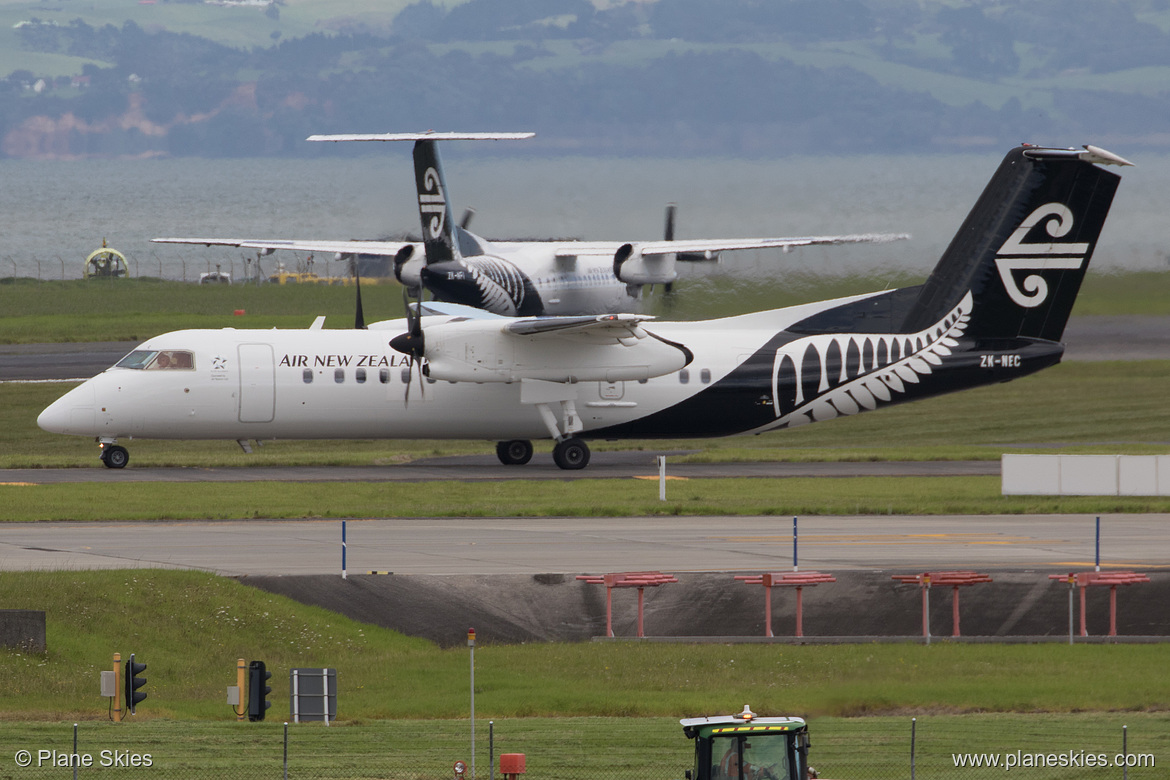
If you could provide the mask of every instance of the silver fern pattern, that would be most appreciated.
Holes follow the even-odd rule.
[[[908,385],[917,384],[950,354],[968,327],[973,306],[973,295],[969,292],[956,307],[934,326],[913,334],[826,334],[797,339],[779,348],[775,355],[772,377],[772,399],[777,421],[768,428],[791,427],[874,409],[906,392]]]
[[[523,306],[525,295],[524,276],[513,264],[494,258],[482,257],[471,260],[465,260],[483,300],[483,308],[511,316],[515,315]]]

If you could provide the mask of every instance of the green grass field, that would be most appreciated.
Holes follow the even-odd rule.
[[[103,341],[140,341],[163,332],[185,328],[286,328],[307,327],[318,314],[327,315],[327,328],[348,328],[353,324],[354,291],[351,287],[315,285],[199,285],[153,279],[49,281],[0,278],[0,344]],[[669,306],[662,297],[653,298],[653,313],[662,318],[696,320],[774,308],[921,283],[924,278],[898,271],[864,276],[828,277],[797,273],[747,282],[719,275],[679,282]],[[1074,311],[1074,315],[1170,314],[1170,272],[1133,272],[1121,274],[1089,273]],[[400,286],[394,283],[362,286],[366,321],[401,318],[403,314]]]
[[[499,645],[481,634],[476,656],[477,702],[486,717],[602,716],[657,717],[724,711],[748,701],[758,711],[825,716],[910,713],[1131,711],[1164,710],[1170,702],[1164,671],[1169,651],[1161,645],[962,645],[744,646],[600,643]],[[160,718],[214,720],[230,715],[222,700],[224,687],[234,684],[236,659],[263,659],[274,671],[272,701],[288,701],[288,668],[334,666],[345,683],[345,719],[458,718],[468,714],[467,648],[440,650],[427,641],[410,638],[246,586],[241,582],[200,572],[130,571],[0,573],[0,600],[6,607],[46,610],[48,654],[4,653],[0,668],[9,682],[0,717],[15,719],[104,719],[107,702],[97,695],[98,671],[111,668],[112,652],[133,653],[148,664],[148,700],[137,720]]]
[[[493,723],[495,752],[526,752],[530,771],[543,775],[622,778],[647,772],[678,779],[690,761],[690,744],[680,736],[678,717],[735,712],[748,702],[756,712],[808,717],[813,735],[812,763],[834,778],[905,777],[912,717],[917,719],[917,763],[924,777],[952,770],[951,752],[1120,751],[1121,727],[1128,726],[1130,750],[1162,757],[1170,753],[1170,695],[1165,680],[1165,646],[965,645],[748,646],[640,644],[563,644],[497,645],[481,633],[475,659],[478,766],[486,766],[488,721]],[[338,722],[331,728],[294,725],[289,742],[290,769],[300,777],[436,776],[457,758],[469,759],[469,652],[463,647],[447,650],[248,587],[234,580],[198,572],[140,571],[0,573],[0,604],[47,611],[48,653],[0,652],[0,673],[10,682],[0,703],[0,731],[5,748],[72,750],[72,723],[79,723],[79,752],[115,750],[152,754],[153,769],[169,777],[241,776],[266,765],[279,772],[290,668],[327,666],[338,669]],[[147,663],[147,698],[126,723],[111,724],[108,701],[98,695],[98,672],[111,668],[114,651]],[[235,682],[236,659],[263,659],[273,673],[270,717],[263,723],[236,723],[223,691]],[[1134,778],[1166,776],[1146,769]]]

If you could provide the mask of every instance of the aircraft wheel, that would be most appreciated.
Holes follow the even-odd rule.
[[[566,470],[577,470],[585,468],[588,464],[590,459],[590,451],[586,443],[581,439],[574,437],[557,443],[553,451],[554,461],[559,468]]]
[[[120,469],[124,468],[128,464],[129,458],[128,451],[124,447],[117,445],[113,445],[104,448],[101,456],[101,460],[107,468]]]
[[[497,457],[503,465],[523,465],[529,462],[533,454],[533,444],[527,440],[511,440],[497,443],[496,448]]]

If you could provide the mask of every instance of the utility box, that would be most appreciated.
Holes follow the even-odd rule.
[[[328,668],[302,668],[290,670],[290,715],[293,723],[319,721],[330,722],[336,719],[337,701],[336,669]]]

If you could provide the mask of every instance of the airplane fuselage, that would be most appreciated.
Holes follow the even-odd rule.
[[[422,378],[406,356],[390,348],[389,339],[407,328],[405,321],[388,321],[364,330],[191,330],[172,332],[146,341],[122,362],[75,388],[44,411],[38,421],[45,430],[111,440],[126,438],[187,439],[339,439],[418,438],[509,440],[551,437],[536,408],[522,398],[526,380],[477,382]],[[660,338],[686,345],[694,357],[683,369],[638,381],[541,382],[570,390],[583,438],[663,438],[724,436],[797,426],[949,391],[1021,376],[1057,362],[1064,348],[1052,342],[1024,340],[987,349],[963,336],[969,314],[960,309],[919,334],[848,333],[803,335],[785,330],[822,307],[823,303],[698,323],[655,323],[647,329]],[[158,354],[189,355],[182,365],[157,368]],[[436,330],[446,318],[427,316],[424,327]]]

